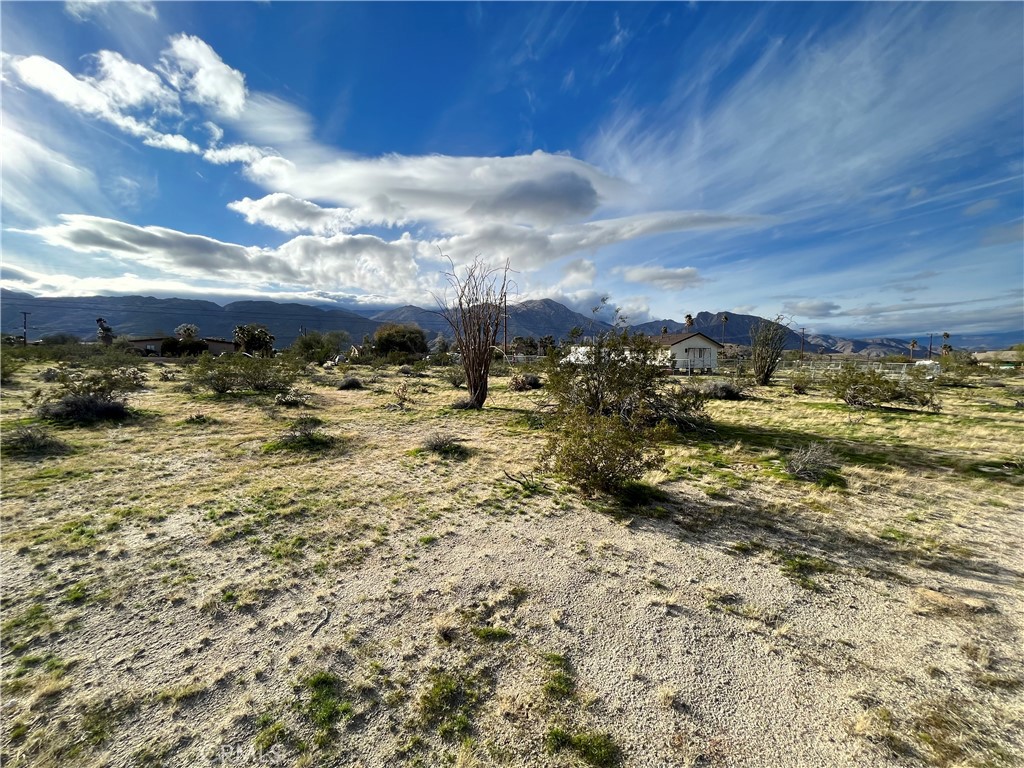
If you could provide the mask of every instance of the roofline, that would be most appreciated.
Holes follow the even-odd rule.
[[[652,340],[658,342],[663,346],[671,347],[681,342],[698,336],[703,338],[710,342],[720,349],[724,349],[725,345],[708,336],[702,332],[695,331],[690,333],[678,334],[664,334],[651,336]],[[672,342],[664,343],[670,339],[674,339]]]

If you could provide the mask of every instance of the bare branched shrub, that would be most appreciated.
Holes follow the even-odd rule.
[[[287,407],[298,407],[307,406],[310,400],[311,394],[296,387],[292,387],[287,392],[279,393],[275,396],[275,404]]]
[[[539,376],[531,373],[515,373],[511,378],[508,385],[508,390],[514,392],[529,391],[539,389],[544,385]]]
[[[442,297],[436,297],[441,313],[451,328],[455,337],[455,346],[460,355],[473,408],[481,408],[487,398],[489,376],[497,334],[507,307],[510,267],[507,261],[502,266],[491,267],[478,257],[466,266],[462,275],[457,270],[453,261],[449,258],[450,271],[444,274],[449,286]]]
[[[410,392],[408,384],[404,383],[400,383],[392,392],[392,393],[398,405],[404,407],[405,405],[413,402]]]
[[[786,457],[786,469],[793,476],[800,479],[815,482],[821,481],[838,472],[840,465],[839,459],[826,443],[814,442],[792,450]]]
[[[750,333],[751,347],[751,361],[755,383],[760,386],[765,386],[769,385],[782,359],[782,355],[789,332],[783,316],[779,315],[772,320],[761,319],[751,327]]]
[[[439,432],[428,437],[423,444],[423,449],[440,455],[449,458],[464,458],[469,455],[469,451],[462,443],[461,439],[449,433]]]
[[[288,429],[280,438],[265,445],[263,451],[270,452],[285,450],[290,451],[311,451],[324,450],[337,447],[339,443],[339,438],[322,431],[323,421],[316,417],[301,417],[293,422]]]

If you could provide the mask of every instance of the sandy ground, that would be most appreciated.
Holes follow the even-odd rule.
[[[322,454],[265,453],[262,448],[295,413],[239,401],[198,399],[163,383],[134,400],[149,416],[128,426],[60,432],[79,450],[69,456],[3,462],[3,762],[11,766],[286,765],[784,766],[1011,765],[1023,757],[1021,471],[1013,466],[994,479],[959,470],[941,457],[1002,457],[1022,422],[1013,413],[957,443],[921,447],[922,456],[896,452],[892,462],[843,465],[846,488],[824,489],[781,477],[743,440],[717,446],[717,459],[685,440],[669,448],[662,499],[640,509],[580,498],[556,479],[533,472],[544,435],[520,423],[531,401],[498,388],[482,415],[448,410],[452,389],[421,381],[405,411],[385,410],[398,379],[390,375],[372,391],[343,392],[315,386],[314,412],[348,447]],[[802,401],[763,396],[760,405],[716,404],[716,423],[745,424],[768,408],[793,430]],[[311,674],[330,672],[343,712],[325,729],[311,715]],[[603,757],[550,740],[555,728],[571,734],[607,734],[619,754]],[[461,460],[413,450],[439,429],[459,436],[471,454]],[[430,709],[430,692],[440,675],[456,684],[445,714]],[[829,421],[814,421],[863,444],[865,424],[852,419]],[[551,653],[563,657],[570,691],[553,696]],[[22,418],[17,389],[5,393],[5,419]],[[216,421],[203,426],[183,421],[200,411]],[[444,725],[456,712],[466,716],[452,731]],[[524,487],[505,473],[539,483]]]

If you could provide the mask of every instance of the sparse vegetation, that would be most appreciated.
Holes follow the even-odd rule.
[[[545,475],[539,460],[557,415],[550,390],[525,399],[494,373],[486,410],[453,411],[441,368],[430,377],[403,376],[396,365],[347,365],[334,376],[308,368],[299,378],[310,405],[287,409],[262,393],[195,397],[156,371],[188,373],[189,363],[139,363],[150,376],[130,401],[140,416],[117,426],[73,430],[37,424],[29,389],[57,390],[38,373],[54,364],[33,357],[20,375],[29,385],[4,390],[0,427],[4,448],[25,428],[39,428],[75,449],[3,464],[5,749],[12,765],[78,765],[107,759],[155,766],[194,760],[197,750],[224,746],[299,764],[351,760],[377,764],[542,763],[712,762],[730,754],[733,727],[758,730],[795,755],[808,743],[875,760],[931,765],[1011,765],[1019,754],[1011,711],[1024,686],[1024,661],[1012,640],[1020,612],[1017,592],[992,587],[1016,578],[1015,517],[1024,464],[1011,447],[1024,415],[1011,405],[1024,391],[1012,371],[946,390],[946,410],[850,409],[816,389],[798,399],[781,387],[756,390],[756,397],[726,402],[705,398],[698,378],[656,377],[650,429],[669,417],[672,393],[694,399],[680,408],[698,429],[660,428],[649,475],[625,480],[610,496],[580,497],[564,479]],[[725,682],[710,666],[696,685],[684,668],[690,660],[658,652],[694,637],[730,671],[724,697],[752,695],[751,654],[767,654],[808,681],[802,702],[849,726],[826,747],[814,728],[790,729],[786,698],[756,726],[703,692]],[[285,431],[334,436],[337,446],[263,450]],[[861,718],[835,702],[837,669],[844,685],[872,692]],[[404,410],[389,408],[401,383],[416,401]],[[354,370],[367,388],[338,392],[337,384]],[[472,449],[467,461],[443,458],[451,444]],[[660,724],[682,723],[667,744]],[[725,735],[701,729],[720,718]],[[119,642],[94,646],[98,632]]]
[[[31,425],[17,427],[11,433],[4,436],[2,444],[3,454],[8,457],[37,457],[63,455],[71,452],[72,448],[70,444],[54,435],[51,431],[43,427]]]
[[[548,752],[553,754],[567,750],[574,752],[584,763],[595,768],[610,768],[619,764],[621,752],[609,734],[595,731],[581,731],[573,732],[557,726],[549,729],[545,738],[545,745]]]

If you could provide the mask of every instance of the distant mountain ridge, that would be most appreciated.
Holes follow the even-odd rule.
[[[175,327],[183,323],[196,323],[202,336],[231,338],[236,325],[261,322],[274,334],[279,347],[290,345],[303,329],[324,331],[345,330],[356,343],[366,334],[372,335],[380,323],[349,310],[341,309],[326,310],[303,304],[266,301],[239,301],[222,306],[208,301],[184,299],[163,299],[139,296],[39,297],[3,289],[0,293],[0,325],[4,334],[21,334],[23,310],[29,312],[29,338],[33,339],[59,332],[72,333],[84,339],[96,338],[96,317],[103,317],[118,335],[145,336],[171,336]]]
[[[430,340],[440,333],[451,338],[450,328],[440,312],[410,305],[366,315],[343,308],[326,309],[304,304],[267,301],[238,301],[222,306],[210,301],[137,296],[41,297],[0,288],[0,325],[4,334],[21,335],[23,311],[29,313],[29,339],[60,332],[72,333],[88,340],[95,337],[97,317],[104,317],[117,334],[140,336],[168,336],[181,323],[195,323],[203,336],[231,338],[235,326],[247,323],[263,323],[275,335],[277,347],[289,346],[303,330],[346,331],[356,344],[384,323],[409,323],[423,328]],[[575,311],[549,298],[508,304],[507,330],[509,341],[516,336],[565,338],[576,327],[586,335],[607,331],[612,325]],[[909,355],[909,341],[888,338],[852,339],[820,334],[807,334],[803,340],[805,352],[835,354],[856,353],[870,356]],[[762,318],[744,314],[700,312],[693,316],[693,329],[719,342],[748,345],[750,328]],[[1024,334],[1010,332],[954,337],[955,347],[1003,349],[1024,340]],[[688,328],[683,322],[667,319],[633,325],[634,330],[651,335],[685,332]],[[787,337],[787,349],[800,349],[801,334],[791,329]],[[918,357],[927,354],[927,337],[919,339]],[[939,340],[933,343],[935,351],[943,343]]]

